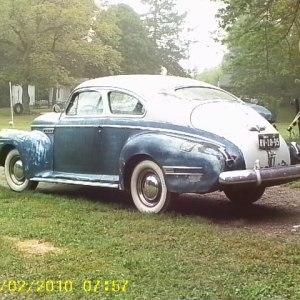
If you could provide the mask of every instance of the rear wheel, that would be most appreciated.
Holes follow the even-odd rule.
[[[23,166],[18,150],[14,149],[9,152],[6,158],[4,167],[4,171],[7,183],[9,187],[13,190],[17,192],[20,192],[26,190],[33,190],[37,187],[38,183],[37,181],[32,181],[28,179],[25,178],[24,170]]]
[[[253,203],[257,201],[261,198],[265,191],[265,187],[254,187],[250,188],[247,188],[239,190],[230,189],[230,188],[224,190],[224,192],[227,197],[232,203],[237,204],[249,204]]]
[[[131,194],[135,205],[139,211],[144,212],[155,213],[159,213],[165,211],[168,207],[170,203],[171,197],[171,193],[167,189],[165,181],[163,172],[157,164],[152,161],[148,160],[144,160],[137,165],[134,169],[131,178]]]

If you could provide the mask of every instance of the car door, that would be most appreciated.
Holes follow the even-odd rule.
[[[100,91],[92,90],[83,90],[73,94],[64,113],[62,113],[60,120],[55,129],[54,138],[54,172],[62,173],[99,175],[99,181],[102,173],[101,164],[102,143],[101,128],[103,120],[103,99]],[[80,176],[75,177],[80,179]]]
[[[140,123],[144,117],[146,112],[146,108],[141,98],[134,95],[127,91],[112,89],[113,90],[108,90],[106,94],[107,102],[106,118],[104,120],[102,131],[102,139],[104,150],[102,154],[103,165],[102,163],[103,173],[111,176],[114,175],[119,174],[119,162],[120,154],[125,144],[132,135],[138,133],[139,129],[144,123]]]

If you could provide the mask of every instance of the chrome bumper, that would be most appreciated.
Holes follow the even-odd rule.
[[[265,182],[269,182],[274,181],[274,185],[276,185],[276,182],[292,181],[300,179],[300,165],[291,165],[289,166],[282,166],[267,168],[259,169],[261,168],[250,170],[246,170],[228,171],[224,172],[219,175],[219,183],[223,185],[243,184],[250,183],[256,183],[258,186]]]

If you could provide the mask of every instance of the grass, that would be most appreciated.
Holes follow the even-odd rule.
[[[41,193],[28,193],[17,194],[0,186],[1,209],[0,214],[0,299],[168,299],[300,299],[300,278],[299,265],[300,249],[299,245],[285,244],[278,239],[265,237],[240,228],[226,230],[197,216],[184,216],[177,214],[153,215],[141,214],[122,204],[122,198],[118,203],[102,202],[95,202],[91,199],[63,197]],[[18,251],[14,243],[7,236],[23,239],[36,239],[50,242],[55,246],[65,250],[61,253],[42,255],[31,255]],[[31,282],[38,281],[29,292],[8,292],[7,283],[11,280],[9,289],[14,290],[14,280],[20,289],[21,279],[27,283],[24,288],[28,290]],[[123,288],[127,280],[126,291],[105,291],[105,281],[109,281],[111,287],[113,280]],[[43,281],[48,281],[48,291],[52,280],[54,284],[53,292],[36,291]],[[73,292],[67,292],[63,289],[69,289],[71,280],[73,285]],[[84,281],[86,290],[92,285],[93,290],[89,292],[83,290]],[[97,188],[91,192],[96,199]]]
[[[31,109],[31,114],[23,115],[15,115],[14,113],[14,127],[15,129],[26,130],[30,130],[30,125],[34,118],[38,117],[41,113],[45,112],[54,111],[52,110],[54,109],[51,108],[47,109]],[[10,108],[1,108],[0,111],[0,129],[7,128],[12,128],[9,123],[11,120],[11,115]]]

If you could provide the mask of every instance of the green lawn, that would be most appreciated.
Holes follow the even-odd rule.
[[[13,117],[14,119],[14,128],[17,129],[26,130],[30,130],[30,125],[34,118],[38,117],[41,113],[52,111],[54,110],[51,108],[48,109],[31,109],[31,114],[25,115],[15,115],[15,113]],[[0,129],[7,128],[13,128],[9,123],[11,120],[11,113],[10,108],[0,108]]]
[[[277,238],[272,238],[240,228],[225,229],[218,225],[196,216],[185,216],[172,213],[161,215],[142,214],[134,210],[127,196],[121,193],[114,194],[118,201],[110,202],[105,200],[105,191],[101,190],[101,202],[95,202],[97,189],[90,190],[91,198],[74,197],[60,197],[43,193],[14,193],[0,186],[1,209],[0,214],[0,299],[183,299],[300,299],[300,246],[291,244],[286,244]],[[40,241],[41,246],[44,240],[56,247],[57,253],[41,255],[36,249],[20,248],[18,241],[32,243],[32,239]],[[110,291],[105,291],[106,286]]]

